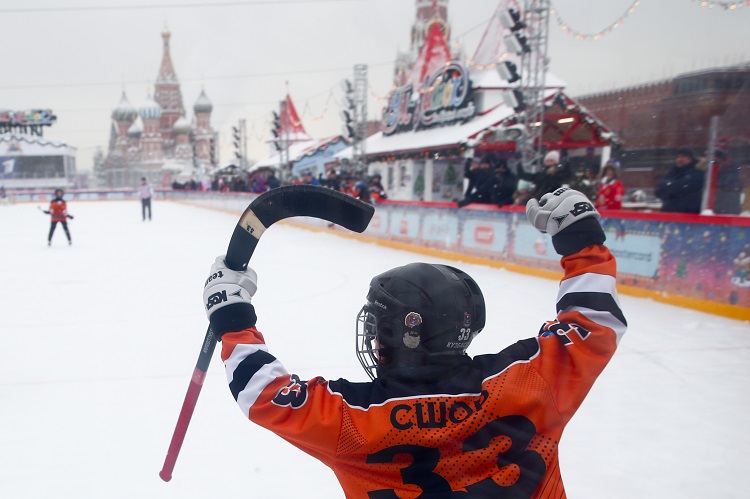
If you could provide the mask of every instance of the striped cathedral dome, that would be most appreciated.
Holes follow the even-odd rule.
[[[125,92],[123,91],[121,99],[118,105],[112,112],[111,118],[117,121],[132,121],[136,117],[138,113],[136,108],[129,101],[126,96]]]
[[[152,120],[159,119],[162,114],[162,109],[159,104],[154,101],[150,95],[145,102],[139,107],[138,113],[143,120]]]

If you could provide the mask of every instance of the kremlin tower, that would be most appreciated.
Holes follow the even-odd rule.
[[[398,52],[394,69],[394,86],[399,87],[408,83],[413,66],[434,24],[439,27],[446,44],[450,43],[450,28],[447,15],[448,5],[448,0],[416,0],[416,18],[411,30],[410,49],[406,52]]]
[[[169,186],[175,180],[183,181],[198,177],[216,165],[216,153],[215,148],[217,133],[211,126],[212,104],[203,89],[194,104],[192,120],[187,117],[180,86],[171,58],[170,42],[171,34],[166,28],[162,33],[162,59],[153,91],[139,107],[133,106],[123,90],[119,103],[112,112],[108,152],[98,173],[100,182],[109,187],[131,187],[139,184],[140,177],[146,176],[156,186]]]

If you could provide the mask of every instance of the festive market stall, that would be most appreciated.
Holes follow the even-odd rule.
[[[292,178],[299,177],[304,173],[308,172],[317,177],[324,173],[324,165],[331,160],[336,153],[347,147],[345,140],[340,136],[336,136],[319,139],[312,138],[306,131],[298,115],[291,98],[288,94],[278,115],[274,137],[269,140],[272,152],[267,156],[261,159],[250,168],[250,172],[262,172],[266,170],[274,170],[282,176],[288,174]]]
[[[415,63],[408,83],[391,91],[382,116],[382,131],[366,138],[365,148],[369,174],[380,174],[391,199],[434,201],[454,201],[461,198],[463,186],[463,166],[466,158],[491,154],[500,159],[509,159],[514,163],[516,144],[511,141],[498,141],[494,132],[498,127],[509,127],[519,122],[519,109],[507,103],[503,95],[519,86],[503,79],[496,70],[500,62],[510,61],[515,57],[504,51],[497,41],[486,36],[473,59],[453,60],[440,30],[435,24],[430,31]],[[560,149],[581,155],[592,148],[608,148],[600,155],[603,162],[608,158],[613,136],[602,123],[564,93],[564,83],[549,72],[545,77],[543,139],[545,149]],[[340,159],[352,158],[352,151],[350,147],[336,155]]]

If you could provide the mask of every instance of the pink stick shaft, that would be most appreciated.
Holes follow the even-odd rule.
[[[160,471],[159,476],[166,482],[170,481],[172,477],[172,473],[183,442],[205,378],[205,373],[196,367],[189,385],[167,453],[162,470]]]

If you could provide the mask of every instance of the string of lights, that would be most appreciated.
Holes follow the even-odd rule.
[[[262,141],[266,139],[267,125],[264,121],[263,127],[259,133],[256,129],[255,121],[250,123],[250,135],[258,141]]]
[[[624,12],[613,22],[599,31],[591,33],[583,33],[572,28],[561,16],[554,4],[550,11],[555,17],[560,29],[577,40],[598,41],[621,26],[636,10],[640,6],[641,0],[634,0]],[[726,10],[735,10],[745,7],[750,7],[750,0],[732,2],[711,0],[690,0],[701,7],[718,8]],[[494,68],[509,56],[505,51],[489,64],[480,64],[468,57],[463,60],[469,67],[481,71]],[[388,101],[388,95],[397,88],[393,85],[384,98],[370,90],[371,96],[378,101]],[[462,47],[458,39],[453,44],[454,53],[459,53]],[[403,73],[407,70],[403,61],[399,61],[401,67],[396,68],[396,72]],[[419,92],[424,93],[432,92],[433,88],[419,89]],[[466,31],[471,31],[485,25],[486,21]]]
[[[562,31],[578,40],[593,41],[597,41],[621,26],[627,20],[630,15],[634,13],[640,4],[640,0],[634,0],[628,8],[613,22],[599,31],[592,33],[584,33],[574,30],[560,15],[557,8],[553,5],[550,11],[555,17],[557,23]]]
[[[388,92],[385,97],[380,96],[376,94],[368,82],[368,86],[369,92],[372,98],[379,102],[387,102],[388,100],[388,95],[397,87],[393,86],[392,86],[390,90]]]
[[[630,14],[634,13],[636,9],[640,4],[640,0],[634,0],[625,12],[613,23],[596,33],[586,34],[572,29],[562,18],[554,7],[549,12],[554,14],[560,27],[568,34],[580,40],[590,40],[595,41],[599,39],[620,26]],[[468,57],[464,58],[464,63],[470,68],[482,71],[494,68],[508,58],[508,52],[503,52],[493,61],[487,64],[480,64]],[[453,45],[454,53],[459,53],[462,47],[457,40]],[[429,88],[421,88],[417,91],[421,93],[428,93],[434,91],[434,86]],[[379,101],[386,101],[388,97],[381,97],[371,92],[372,96]],[[467,32],[473,30],[485,25],[487,21],[467,30]],[[405,72],[405,68],[396,68],[396,72]],[[388,95],[396,88],[395,86],[389,90]]]
[[[320,114],[316,115],[312,115],[312,111],[310,108],[309,101],[306,101],[301,114],[303,117],[309,115],[311,120],[315,121],[319,121],[323,119],[327,114],[329,107],[330,103],[334,100],[333,90],[331,90],[323,106],[323,109]],[[301,123],[295,123],[294,126],[297,126]]]
[[[479,64],[469,58],[466,58],[465,61],[468,66],[475,68],[481,71],[494,68],[500,63],[508,57],[508,52],[505,52],[499,56],[496,60],[491,63],[484,65]]]
[[[725,10],[734,10],[739,9],[743,7],[750,7],[750,1],[729,2],[723,1],[690,0],[694,3],[698,4],[698,6],[703,7],[713,8],[718,7]]]

